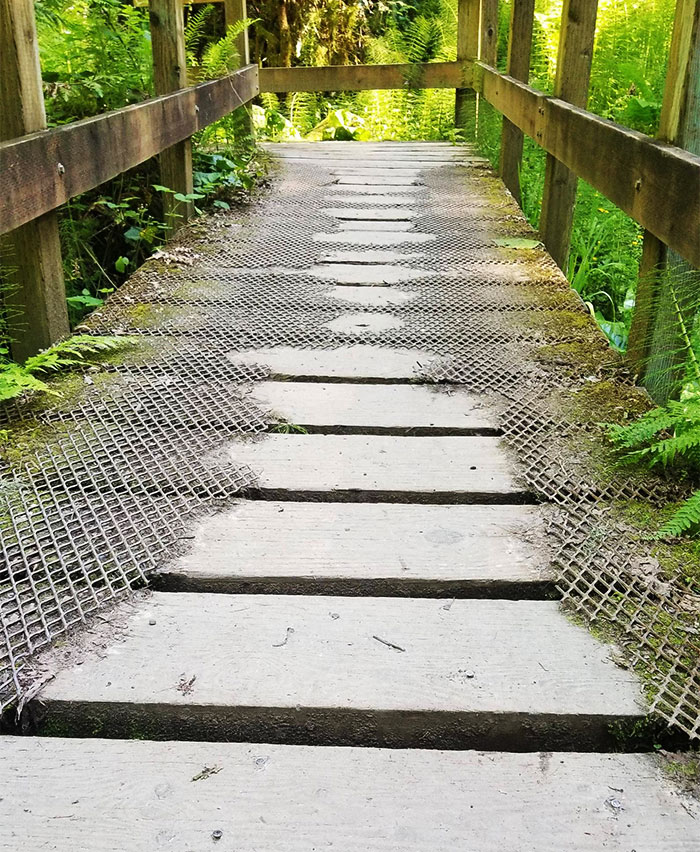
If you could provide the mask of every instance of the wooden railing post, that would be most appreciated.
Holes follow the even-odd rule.
[[[225,24],[227,30],[247,18],[247,5],[246,0],[224,0]],[[236,118],[235,131],[243,136],[245,140],[251,140],[254,134],[254,129],[250,115],[246,106],[237,109],[234,113]],[[246,27],[239,34],[236,40],[236,44],[240,66],[244,67],[250,63],[249,41],[248,28]]]
[[[479,28],[478,22],[479,20],[480,0],[458,0],[457,41],[457,61],[476,58],[478,54]],[[455,127],[464,129],[474,122],[476,103],[476,93],[470,89],[455,89]]]
[[[13,358],[20,361],[55,342],[69,332],[68,317],[57,216],[53,211],[13,231],[0,241],[0,257],[3,267],[2,279],[9,292],[1,294],[7,313]],[[13,139],[47,127],[42,87],[33,0],[0,0],[0,140]],[[56,162],[55,169],[60,174],[63,166]]]
[[[497,59],[498,25],[498,0],[458,0],[457,60],[479,59],[494,67]],[[456,89],[455,122],[456,127],[472,131],[476,140],[478,133],[478,118],[479,96],[473,89]]]
[[[150,0],[150,24],[154,70],[154,82],[156,94],[161,95],[188,87],[184,31],[184,14],[182,0]],[[190,195],[193,191],[192,144],[189,138],[163,151],[160,156],[161,184],[180,195]],[[170,230],[174,230],[189,219],[193,212],[192,201],[179,201],[171,194],[164,194],[165,221]]]
[[[508,53],[506,74],[527,84],[529,78],[535,0],[512,0],[508,46]],[[503,181],[517,202],[522,207],[520,176],[524,136],[522,131],[514,124],[504,117],[502,131],[500,159],[500,174]]]
[[[584,109],[587,102],[597,14],[597,0],[564,0],[554,91],[554,96]],[[568,259],[577,186],[577,176],[549,154],[546,163],[544,189],[540,222],[540,234],[552,257],[562,270],[566,271]]]
[[[684,322],[690,327],[700,296],[700,274],[651,233],[645,232],[635,306],[627,353],[628,358],[654,399],[662,403],[678,393],[683,380],[685,363],[688,353],[683,331]],[[658,136],[662,141],[674,144],[696,154],[700,154],[700,0],[678,0],[677,4]]]

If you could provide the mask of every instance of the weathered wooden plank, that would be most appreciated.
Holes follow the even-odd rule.
[[[326,383],[264,382],[254,385],[251,398],[286,421],[308,427],[383,429],[438,429],[471,431],[486,430],[495,428],[495,419],[483,400],[459,387],[433,387],[422,385],[385,385]]]
[[[558,160],[597,189],[642,225],[672,247],[693,265],[700,266],[700,157],[604,119],[556,98],[551,98],[492,69],[482,66],[479,75],[481,91],[492,104]]]
[[[328,263],[313,267],[311,271],[316,277],[344,285],[367,286],[377,286],[382,287],[427,277],[431,274],[429,270],[424,270],[407,267],[394,266],[389,264],[376,264]]]
[[[43,711],[53,731],[70,724],[74,735],[121,735],[123,729],[148,731],[154,739],[210,739],[433,747],[534,748],[592,747],[613,741],[608,729],[612,721],[642,719],[642,693],[636,675],[613,665],[608,647],[569,621],[554,601],[453,600],[442,604],[434,599],[156,593],[128,619],[116,654],[84,652],[81,664],[61,670],[42,692]]]
[[[480,14],[480,0],[458,0],[457,13],[457,61],[466,62],[478,58],[479,48]],[[455,94],[455,126],[459,128],[471,127],[475,124],[477,95],[470,88],[457,86]]]
[[[585,107],[587,102],[596,23],[598,0],[564,0],[553,96],[579,107]],[[550,154],[547,158],[539,231],[550,254],[562,270],[567,270],[577,186],[577,174]]]
[[[645,232],[636,298],[636,305],[630,332],[627,356],[654,399],[661,403],[678,394],[684,381],[687,356],[686,333],[692,327],[697,301],[697,290],[700,283],[700,272],[687,265],[655,235]],[[700,4],[695,0],[680,0],[677,4],[658,136],[661,140],[675,144],[696,154],[700,154]]]
[[[20,362],[69,333],[69,327],[58,224],[55,214],[42,211],[43,215],[17,229],[2,240],[1,251],[3,270],[3,300],[9,309],[7,313],[13,357]],[[0,0],[0,141],[46,128],[46,122],[33,0]],[[0,186],[3,207],[12,203]]]
[[[544,597],[548,591],[547,551],[533,543],[535,538],[545,539],[541,508],[517,506],[441,506],[400,504],[316,503],[241,501],[234,507],[205,520],[195,528],[191,550],[162,569],[155,581],[160,589],[193,591],[386,595],[408,595],[424,597]]]
[[[398,500],[422,499],[440,502],[522,502],[528,498],[525,490],[515,479],[511,463],[495,437],[400,437],[349,435],[288,435],[272,434],[260,440],[231,442],[226,453],[234,462],[249,465],[258,475],[259,488],[266,492],[288,492],[325,495],[330,499],[344,499],[355,494],[366,494],[380,500],[384,494]]]
[[[0,207],[0,233],[7,232],[61,205],[72,197],[95,187],[157,154],[166,148],[186,138],[254,97],[258,93],[257,66],[250,66],[229,76],[102,115],[0,144],[0,189],[4,202]]]
[[[344,285],[337,285],[329,290],[325,295],[334,299],[339,299],[344,302],[363,306],[382,307],[393,305],[400,305],[413,300],[417,297],[416,293],[400,290],[386,286]]]
[[[350,230],[340,232],[328,234],[322,233],[313,235],[313,242],[346,245],[387,246],[396,245],[422,245],[436,240],[436,235],[417,232],[398,232]]]
[[[187,63],[184,26],[184,11],[180,0],[150,0],[149,14],[154,73],[154,86],[157,96],[187,88]],[[186,138],[160,153],[161,184],[176,193],[187,196],[193,193],[192,139]],[[171,232],[191,218],[194,211],[193,202],[177,200],[172,193],[163,193],[163,204],[166,224]]]
[[[435,62],[410,64],[302,67],[282,68],[260,68],[260,91],[278,93],[301,91],[313,92],[336,91],[352,91],[417,88],[450,88],[470,86],[471,65],[460,62]]]
[[[377,357],[377,348],[366,344],[359,344],[352,346],[344,346],[329,350],[315,350],[281,346],[229,353],[227,357],[231,362],[268,366],[276,378],[321,378],[331,380],[358,380],[370,382],[395,381],[417,381],[419,371],[435,360],[435,355],[427,351],[381,347],[381,358]]]
[[[657,852],[695,852],[698,803],[677,794],[657,756],[624,754],[521,754],[420,750],[407,751],[221,743],[169,743],[18,737],[0,739],[4,759],[0,771],[5,796],[0,844],[4,849],[52,849],[56,852],[150,852],[162,842],[174,850],[207,849],[213,831],[221,831],[223,845],[233,839],[233,848],[263,852],[308,852],[332,844],[346,852],[396,852],[407,850],[503,852],[509,850],[599,852],[653,849]],[[617,820],[610,809],[611,791],[625,809]]]
[[[529,78],[530,62],[535,5],[534,0],[513,0],[511,7],[506,74],[527,84]],[[517,202],[521,207],[520,172],[523,148],[523,131],[508,119],[504,117],[502,130],[499,172],[503,181]]]

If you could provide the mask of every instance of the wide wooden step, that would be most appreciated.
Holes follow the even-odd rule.
[[[234,363],[265,365],[269,367],[274,377],[300,379],[352,380],[374,383],[381,381],[417,381],[418,373],[436,359],[435,355],[423,350],[395,348],[382,348],[379,354],[376,347],[368,344],[358,344],[350,346],[343,346],[330,350],[301,349],[283,346],[265,348],[234,352],[227,357]]]
[[[0,771],[3,792],[0,849],[51,849],[55,852],[152,852],[161,848],[179,851],[212,849],[302,852],[331,848],[351,852],[452,852],[458,850],[485,852],[602,852],[642,852],[697,852],[698,804],[676,794],[667,781],[657,758],[639,755],[521,754],[296,747],[262,744],[126,742],[2,737]]]
[[[350,428],[375,433],[400,430],[415,433],[427,430],[432,434],[444,431],[451,433],[495,431],[495,419],[484,401],[458,387],[415,385],[380,385],[329,383],[263,382],[254,386],[251,398],[289,423],[310,428],[321,427],[328,431],[339,431]]]
[[[227,452],[234,463],[249,465],[258,476],[259,490],[273,496],[287,493],[311,499],[368,499],[413,502],[522,502],[530,499],[526,489],[516,480],[509,460],[496,437],[403,437],[379,435],[272,434],[258,439],[230,442]]]
[[[359,745],[403,747],[486,748],[508,750],[592,749],[616,744],[610,725],[638,722],[643,716],[639,683],[632,673],[614,666],[608,647],[565,619],[556,602],[246,595],[156,593],[124,619],[122,640],[104,652],[95,633],[96,652],[86,651],[47,685],[41,697],[46,731],[75,735]],[[120,616],[104,627],[111,635]]]
[[[553,585],[547,569],[548,555],[542,543],[544,536],[542,508],[528,506],[436,505],[241,501],[237,505],[198,523],[190,551],[165,567],[155,579],[159,588],[178,591],[243,592],[298,594],[389,595],[446,597],[537,598],[552,597]]]

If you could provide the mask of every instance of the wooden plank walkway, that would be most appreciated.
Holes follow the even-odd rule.
[[[297,312],[301,342],[241,345],[226,354],[231,364],[267,364],[268,378],[250,387],[248,398],[289,425],[271,435],[229,441],[219,457],[254,469],[258,485],[232,507],[200,520],[187,549],[157,575],[151,597],[119,607],[108,620],[121,624],[117,642],[110,625],[96,626],[32,705],[42,736],[2,739],[0,849],[113,850],[190,849],[265,850],[450,850],[699,852],[698,810],[671,787],[654,755],[613,755],[616,727],[644,726],[645,706],[641,685],[631,672],[615,665],[610,648],[568,619],[554,599],[544,532],[552,507],[537,505],[516,458],[503,445],[490,401],[456,386],[436,388],[418,376],[440,352],[388,342],[383,336],[414,321],[402,308],[421,297],[420,282],[438,274],[450,286],[428,309],[425,320],[480,334],[479,312],[452,314],[448,289],[460,285],[460,250],[467,260],[468,247],[451,248],[449,270],[421,251],[444,237],[440,217],[416,230],[415,192],[428,172],[459,182],[466,164],[477,175],[484,164],[461,149],[439,144],[360,144],[271,146],[285,180],[285,159],[295,166],[290,182],[332,166],[324,213],[337,227],[309,234],[310,274],[329,300],[348,305],[339,317]],[[291,260],[280,268],[276,251],[292,259],[298,247],[271,228],[260,235],[283,292],[301,273]],[[254,292],[243,313],[226,308],[216,322],[250,324],[265,307]],[[303,344],[303,323],[320,325],[332,336],[326,349]],[[517,280],[495,251],[486,274]]]

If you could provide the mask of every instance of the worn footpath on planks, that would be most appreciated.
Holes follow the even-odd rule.
[[[117,608],[124,627],[115,640],[76,648],[74,664],[56,674],[35,704],[41,720],[38,736],[3,737],[0,849],[111,850],[345,850],[408,850],[694,852],[700,850],[700,815],[666,779],[657,755],[617,752],[613,729],[645,721],[643,690],[633,673],[614,664],[610,648],[565,617],[556,599],[543,532],[549,507],[535,503],[519,474],[519,460],[502,447],[492,404],[463,388],[431,385],[425,366],[442,352],[407,344],[397,331],[416,322],[435,326],[436,340],[484,334],[480,314],[456,309],[449,299],[475,251],[496,277],[509,274],[497,249],[470,235],[484,229],[489,207],[425,215],[439,186],[479,185],[484,166],[465,149],[444,144],[333,144],[271,146],[292,216],[318,216],[304,190],[321,176],[324,226],[302,242],[271,225],[259,235],[268,252],[259,262],[279,283],[294,282],[303,255],[320,300],[334,303],[333,311],[290,310],[278,320],[294,327],[286,342],[234,347],[230,360],[268,366],[267,378],[248,388],[252,401],[290,425],[272,435],[226,442],[222,455],[255,471],[257,485],[232,506],[199,520],[188,548],[154,577],[155,592]],[[269,308],[263,291],[251,290],[246,311],[223,307],[197,335],[226,340],[221,328],[254,324]],[[448,282],[415,316],[409,306],[434,279]],[[467,230],[454,247],[444,240],[464,226]],[[332,336],[313,343],[316,325]]]

